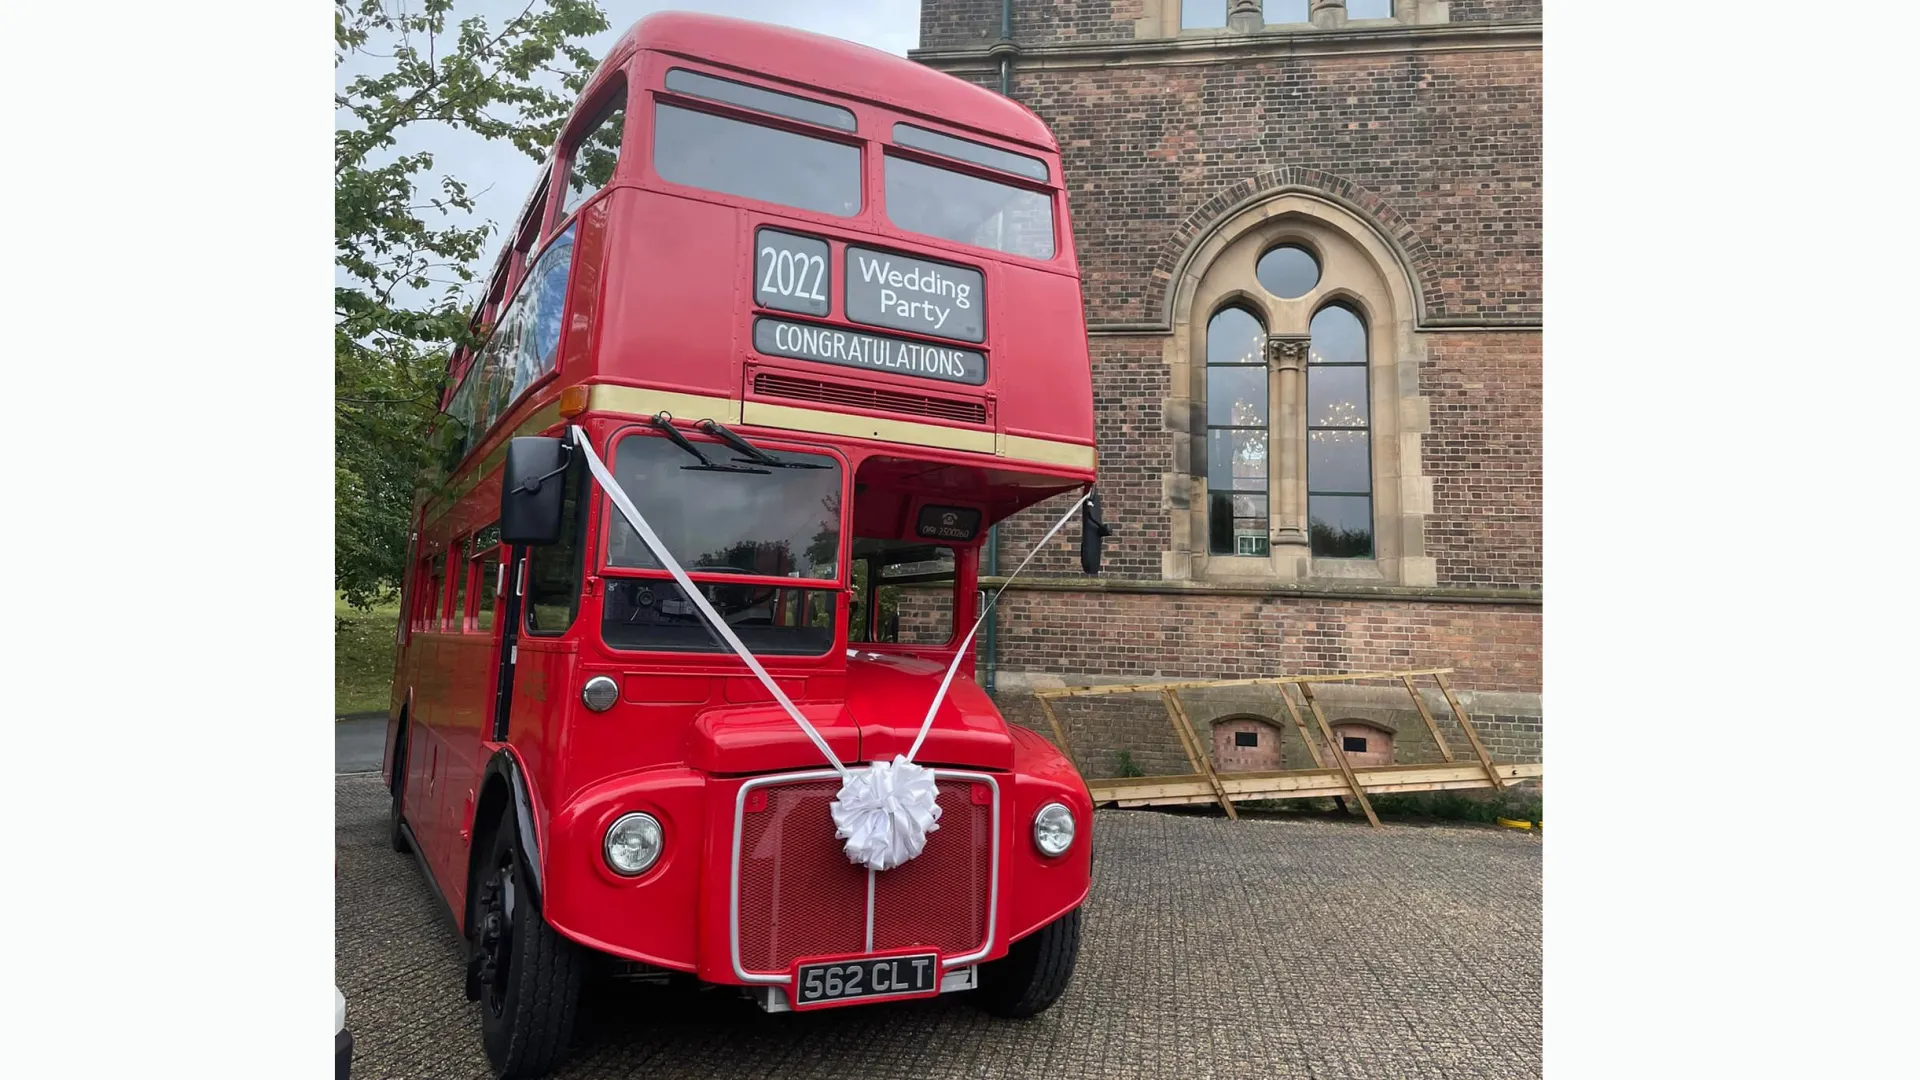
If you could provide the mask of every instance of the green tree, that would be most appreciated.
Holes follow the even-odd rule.
[[[462,220],[475,209],[468,179],[439,173],[429,152],[398,152],[409,129],[433,124],[507,141],[536,161],[544,160],[569,109],[597,61],[579,42],[608,28],[603,11],[590,0],[535,0],[497,27],[481,17],[454,18],[455,0],[336,0],[336,66],[352,58],[371,67],[336,93],[336,587],[358,608],[392,595],[403,575],[413,490],[428,460],[427,434],[442,390],[447,356],[455,346],[474,343],[467,322],[467,290],[496,227]]]

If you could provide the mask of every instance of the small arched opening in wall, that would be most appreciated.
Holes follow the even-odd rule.
[[[1356,766],[1382,766],[1394,764],[1394,732],[1384,727],[1364,720],[1342,719],[1331,724],[1336,743],[1344,752],[1350,764]]]
[[[1216,772],[1241,772],[1274,771],[1283,769],[1280,730],[1271,720],[1259,716],[1244,715],[1223,718],[1212,722],[1212,760]]]

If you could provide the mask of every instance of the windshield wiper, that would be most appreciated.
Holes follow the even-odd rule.
[[[671,414],[663,411],[651,417],[651,423],[679,447],[697,460],[701,464],[681,467],[685,471],[709,471],[732,472],[769,475],[769,470],[733,464],[714,462],[703,454],[697,446],[679,433],[672,423]]]
[[[824,469],[833,467],[829,465],[777,458],[753,445],[723,425],[710,419],[704,419],[697,425],[701,430],[725,443],[735,450],[747,456],[735,460],[754,465],[759,465],[775,468]]]

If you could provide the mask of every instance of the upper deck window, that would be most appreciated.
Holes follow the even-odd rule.
[[[850,110],[816,101],[676,68],[667,73],[664,84],[667,90],[720,102],[760,112],[850,132],[857,131],[856,118]]]
[[[915,148],[1043,182],[1050,180],[1050,170],[1043,160],[903,123],[894,126],[894,140],[897,144]]]
[[[572,153],[561,215],[562,220],[611,181],[618,158],[624,128],[626,103],[623,97],[613,102],[580,140]]]
[[[658,174],[669,182],[785,206],[850,218],[861,209],[860,149],[854,146],[656,102],[653,159]]]
[[[1055,252],[1052,198],[1045,194],[889,155],[885,162],[885,206],[888,217],[899,227],[932,236],[1035,259],[1051,259]]]

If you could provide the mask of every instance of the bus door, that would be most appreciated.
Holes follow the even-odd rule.
[[[561,538],[554,544],[513,549],[511,589],[503,604],[503,632],[499,638],[496,662],[496,702],[490,737],[511,742],[524,768],[554,783],[552,769],[559,720],[567,708],[580,636],[592,629],[575,627],[582,610],[587,505],[592,501],[581,496],[589,484],[582,455],[575,453],[565,479]]]

